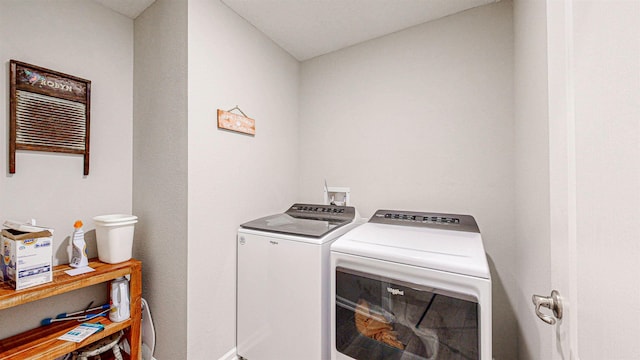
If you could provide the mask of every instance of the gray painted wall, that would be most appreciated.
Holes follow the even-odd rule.
[[[144,295],[150,299],[158,338],[156,355],[158,359],[217,358],[235,347],[235,232],[240,223],[265,214],[282,211],[293,202],[296,191],[298,62],[258,31],[217,1],[158,1],[135,20],[134,209],[145,221],[137,233],[140,245],[136,254],[144,263]],[[252,137],[217,129],[216,110],[233,108],[237,104],[256,120],[257,135]]]
[[[515,262],[514,215],[513,38],[511,1],[506,1],[474,9],[316,58],[302,63],[300,97],[300,201],[322,202],[323,178],[332,186],[350,186],[353,203],[364,217],[370,217],[377,208],[389,208],[471,214],[479,222],[492,271],[493,291],[493,352],[496,359],[514,359],[517,355],[517,329],[514,312],[514,273]]]
[[[0,99],[0,112],[3,124],[0,128],[0,166],[4,174],[0,178],[0,221],[11,219],[23,221],[34,217],[40,225],[54,228],[54,264],[69,263],[67,250],[75,219],[83,219],[89,256],[97,256],[93,219],[95,215],[132,212],[132,163],[133,21],[91,1],[71,0],[58,2],[25,0],[2,0],[0,4]],[[25,151],[18,151],[16,158],[16,174],[8,174],[9,84],[9,59],[14,59],[87,79],[92,81],[91,103],[90,174],[83,177],[83,156]],[[63,312],[83,309],[91,300],[102,304],[106,296],[105,286],[96,286],[91,289],[28,304],[10,310],[0,311],[0,338],[39,326],[41,319]]]
[[[188,201],[189,217],[188,276],[189,280],[188,299],[188,358],[193,359],[218,358],[235,347],[236,230],[239,224],[255,218],[283,211],[294,202],[297,191],[298,105],[298,79],[299,63],[265,36],[218,1],[191,0],[189,4],[189,154]],[[229,110],[237,105],[256,122],[256,136],[249,136],[217,129],[217,109]]]
[[[157,337],[155,355],[159,359],[185,359],[187,349],[187,248],[188,244],[187,217],[187,128],[187,2],[176,0],[158,0],[135,20],[134,38],[135,52],[134,100],[133,201],[134,212],[140,217],[135,236],[136,248],[135,254],[143,263],[143,297],[147,299],[153,314]]]

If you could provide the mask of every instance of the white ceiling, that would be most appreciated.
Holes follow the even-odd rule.
[[[132,19],[134,19],[140,14],[156,0],[94,0],[97,2],[109,8]]]
[[[356,44],[469,9],[501,0],[219,0],[261,31],[297,59],[302,61]],[[122,14],[134,19],[156,0],[94,0]]]
[[[495,2],[500,0],[220,0],[226,5],[265,34],[300,61],[305,60],[359,43],[472,8]]]

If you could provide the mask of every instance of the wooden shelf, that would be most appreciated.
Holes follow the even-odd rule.
[[[139,354],[132,359],[140,359],[141,319],[141,262],[134,259],[116,264],[105,264],[93,258],[88,264],[97,271],[75,276],[68,275],[63,271],[71,269],[67,264],[54,267],[53,282],[34,287],[16,291],[7,284],[0,284],[0,309],[5,309],[82,288],[102,283],[106,283],[120,276],[130,275],[130,289],[131,319],[115,324],[105,317],[97,317],[88,322],[99,322],[105,326],[104,330],[93,335],[81,343],[75,343],[56,339],[81,323],[75,321],[55,322],[50,325],[44,326],[4,339],[0,341],[0,359],[35,359],[52,359],[71,352],[92,343],[121,330],[125,330],[133,354]]]
[[[131,273],[132,266],[140,262],[136,260],[131,260],[116,264],[108,264],[92,259],[88,265],[97,271],[75,276],[68,275],[64,271],[73,269],[67,265],[55,266],[53,274],[53,281],[45,284],[21,290],[15,290],[7,283],[0,283],[0,310],[61,294],[74,290],[106,282]]]

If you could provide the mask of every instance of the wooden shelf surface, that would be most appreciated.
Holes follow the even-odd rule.
[[[108,264],[92,258],[88,263],[95,271],[75,276],[68,275],[63,271],[72,269],[67,265],[61,265],[54,267],[52,282],[21,290],[14,290],[8,283],[0,283],[0,310],[65,293],[78,289],[110,281],[116,278],[130,274],[130,291],[131,319],[114,324],[107,317],[101,316],[90,320],[89,322],[99,322],[105,326],[104,330],[94,334],[80,343],[58,340],[57,338],[81,323],[76,321],[68,321],[58,322],[30,330],[5,339],[0,340],[0,359],[7,360],[54,359],[59,356],[66,354],[97,341],[118,331],[124,330],[131,347],[133,358],[140,359],[141,355],[140,347],[141,323],[141,262],[134,259],[115,264]]]
[[[94,272],[73,276],[68,275],[63,271],[73,269],[68,265],[61,265],[54,267],[53,276],[53,281],[48,283],[21,290],[15,290],[7,283],[0,283],[0,310],[61,294],[74,290],[105,282],[131,273],[131,269],[137,266],[140,267],[140,261],[133,259],[117,264],[107,264],[95,259],[91,259],[88,265],[96,270]]]
[[[0,341],[0,359],[7,360],[30,360],[54,358],[62,354],[66,354],[97,341],[118,331],[127,329],[131,324],[131,320],[115,323],[111,322],[108,318],[100,316],[87,322],[105,324],[105,329],[93,335],[79,343],[72,342],[56,339],[68,331],[82,324],[76,321],[71,321],[59,322],[37,328],[30,331],[7,338]]]

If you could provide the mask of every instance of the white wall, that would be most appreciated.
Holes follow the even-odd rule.
[[[576,288],[578,297],[569,304],[571,310],[577,313],[577,325],[577,356],[581,359],[640,359],[640,279],[638,275],[640,214],[640,1],[573,1],[574,48],[576,188],[577,228],[576,240],[577,276]]]
[[[637,359],[640,355],[640,345],[637,340],[640,329],[640,288],[636,269],[640,248],[636,238],[640,227],[637,220],[640,210],[638,159],[640,155],[638,144],[640,104],[640,41],[640,4],[636,2],[569,1],[573,9],[570,23],[552,2],[516,1],[514,14],[516,49],[515,55],[516,141],[516,187],[518,308],[518,319],[521,335],[519,346],[520,359],[548,359],[571,344],[571,356],[583,359]],[[565,314],[560,327],[551,327],[534,317],[531,294],[547,294],[556,287],[564,297]],[[572,206],[575,210],[576,224],[575,244],[571,240]],[[567,33],[556,22],[572,26]],[[571,183],[572,166],[575,166],[575,184]],[[556,36],[547,30],[567,35],[568,39]],[[575,191],[575,199],[571,202],[571,191]],[[564,41],[569,41],[570,48],[565,47]]]
[[[534,293],[545,295],[551,291],[550,252],[549,118],[547,81],[548,77],[547,58],[547,9],[544,1],[525,1],[514,1],[514,27],[515,45],[514,68],[516,187],[515,197],[516,235],[516,247],[514,268],[517,278],[516,305],[520,335],[518,342],[519,358],[523,360],[530,359],[547,359],[551,357],[551,329],[534,315],[531,297]],[[550,336],[539,336],[546,333]]]
[[[135,20],[134,131],[134,144],[133,155],[134,167],[133,182],[134,186],[133,209],[140,219],[137,225],[135,238],[136,246],[134,255],[143,261],[143,297],[148,300],[154,321],[157,336],[155,354],[158,359],[185,359],[187,343],[187,245],[188,241],[187,222],[187,28],[187,2],[175,0],[158,0]]]
[[[387,208],[472,214],[479,223],[492,270],[494,310],[493,335],[494,355],[497,360],[516,359],[517,329],[513,311],[515,252],[514,223],[513,50],[512,2],[503,2],[474,9],[304,62],[301,69],[300,110],[300,201],[321,202],[323,179],[331,186],[350,186],[353,203],[367,218],[378,208]]]
[[[298,101],[298,62],[253,27],[218,1],[204,0],[191,0],[188,4],[188,91],[189,95],[188,164],[188,359],[216,359],[235,347],[236,230],[240,223],[265,215],[283,211],[294,202],[297,191]],[[216,109],[227,110],[237,105],[256,122],[256,136],[248,136],[217,129]]]
[[[8,219],[25,220],[33,217],[42,225],[54,228],[54,256],[56,264],[69,262],[66,250],[75,219],[84,220],[90,256],[96,256],[93,216],[110,213],[132,213],[132,183],[132,92],[133,70],[133,21],[90,1],[80,0],[48,1],[26,0],[2,0],[0,4],[0,59],[3,65],[0,74],[0,113],[3,119],[0,129],[0,166],[6,174],[0,178],[0,222]],[[16,174],[8,174],[9,62],[10,58],[87,79],[92,81],[91,106],[90,174],[83,177],[83,156],[21,151],[16,154]],[[38,326],[42,318],[84,307],[91,300],[104,302],[106,290],[101,285],[97,291],[80,292],[22,306],[18,308],[0,312],[0,337]]]

